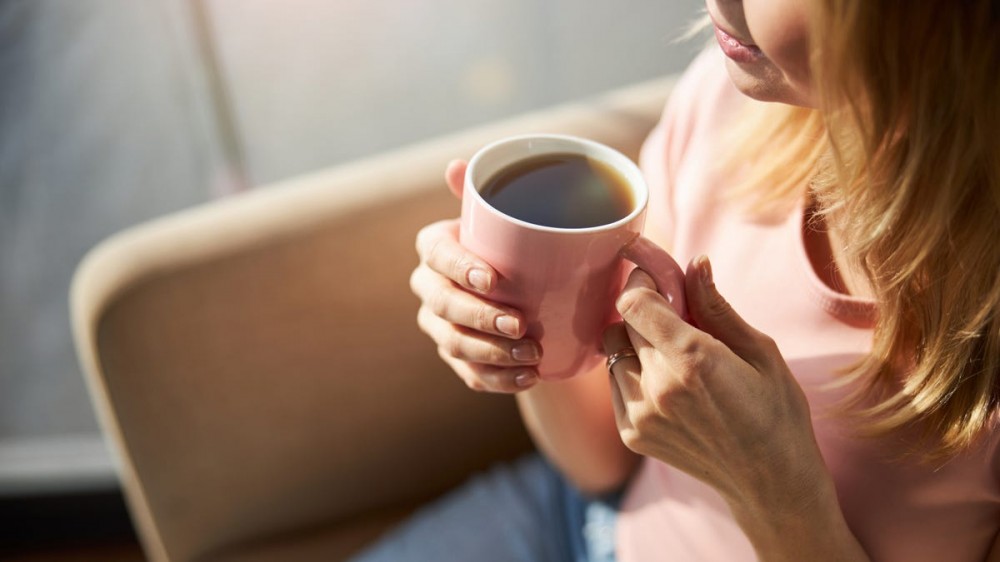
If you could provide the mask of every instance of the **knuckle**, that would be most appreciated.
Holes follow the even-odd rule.
[[[434,264],[440,262],[443,258],[442,254],[445,252],[443,245],[445,240],[441,237],[433,237],[424,244],[425,250],[423,257],[424,262],[435,269]]]
[[[616,301],[616,308],[623,317],[633,316],[637,311],[641,309],[648,300],[647,289],[631,289],[622,293]]]
[[[615,304],[616,308],[622,316],[625,316],[635,308],[636,304],[636,296],[634,291],[626,291],[619,296]]]
[[[669,411],[672,406],[697,396],[704,384],[707,371],[706,365],[709,360],[705,355],[699,353],[684,358],[676,369],[674,378],[662,388],[658,396],[657,403],[661,411]]]
[[[471,376],[465,379],[465,383],[470,390],[481,393],[489,390],[488,386],[480,379],[474,376]]]
[[[446,337],[442,343],[445,352],[452,357],[457,358],[464,358],[464,348],[462,340],[462,336],[458,333],[453,331]]]
[[[415,238],[414,245],[415,250],[418,256],[422,259],[423,253],[423,248],[425,244],[426,233],[427,227],[425,226],[419,230]]]
[[[410,275],[408,281],[410,290],[414,294],[419,296],[417,291],[418,283],[417,285],[419,267],[413,270]]]
[[[760,333],[758,337],[759,341],[759,345],[766,351],[776,355],[780,353],[777,343],[772,337],[762,333]]]
[[[430,320],[429,316],[432,314],[425,306],[421,306],[417,314],[417,322],[418,326],[424,333],[428,335],[432,335],[430,324]]]
[[[781,352],[775,340],[770,336],[760,333],[758,337],[758,344],[762,352],[762,356],[761,360],[763,365],[773,366],[783,364],[784,360],[782,358]]]
[[[450,299],[446,291],[442,290],[437,290],[426,297],[426,302],[432,312],[439,317],[446,318],[449,312]]]
[[[490,345],[487,354],[487,360],[490,364],[499,365],[507,364],[511,362],[512,352],[507,348],[496,345]]]
[[[421,295],[421,283],[423,276],[423,266],[417,266],[412,272],[409,279],[409,285],[411,292],[419,298]]]
[[[417,253],[423,261],[428,257],[435,243],[436,224],[431,224],[420,229],[416,237],[415,244]],[[436,241],[440,241],[439,237]]]
[[[693,356],[702,352],[702,342],[694,334],[690,332],[678,338],[678,345],[684,356]]]
[[[638,430],[634,427],[631,427],[620,430],[620,436],[623,443],[627,448],[636,453],[641,454],[643,449],[642,440]]]
[[[480,331],[493,331],[495,322],[495,314],[493,310],[486,306],[480,306],[475,309],[474,316],[473,326]]]
[[[655,417],[646,413],[638,414],[633,421],[633,425],[639,439],[641,440],[643,435],[649,435],[653,433],[655,421]]]
[[[702,373],[707,372],[711,358],[702,346],[695,344],[688,352],[684,354],[680,371],[682,376],[681,379],[686,385],[699,379]]]
[[[675,336],[675,343],[676,347],[679,352],[681,357],[686,357],[699,354],[703,352],[703,346],[702,341],[693,333],[689,331]]]
[[[459,283],[466,286],[469,284],[467,280],[467,272],[472,269],[474,263],[468,255],[462,254],[451,259],[451,264],[449,268],[451,273],[450,278]]]
[[[707,310],[708,314],[714,317],[724,317],[730,314],[732,310],[732,307],[729,302],[720,295],[716,294],[713,298],[709,299]]]
[[[442,220],[426,225],[418,231],[415,242],[417,252],[423,261],[427,261],[432,256],[442,248],[442,243],[455,238],[450,229],[451,225],[457,225],[457,220]]]

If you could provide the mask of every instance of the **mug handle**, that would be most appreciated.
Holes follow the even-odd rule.
[[[644,236],[639,236],[623,248],[621,252],[622,257],[633,263],[651,276],[656,284],[658,292],[666,298],[680,317],[686,321],[691,322],[686,305],[685,288],[685,276],[684,272],[674,259],[662,248]]]

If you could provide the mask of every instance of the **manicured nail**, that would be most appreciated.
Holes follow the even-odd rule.
[[[711,264],[707,256],[702,255],[698,258],[700,275],[702,283],[706,286],[710,286],[713,281],[713,276]]]
[[[468,281],[477,290],[484,293],[490,290],[490,278],[487,272],[479,268],[473,269],[468,273]]]
[[[536,361],[539,357],[538,349],[534,344],[525,342],[527,343],[520,343],[512,348],[512,357],[518,361]]]
[[[526,371],[519,374],[515,377],[514,381],[517,386],[521,388],[525,388],[529,387],[533,385],[537,382],[537,376],[534,372],[530,371]]]
[[[505,315],[497,318],[496,321],[496,328],[502,333],[513,337],[517,337],[519,330],[519,324],[516,318]]]

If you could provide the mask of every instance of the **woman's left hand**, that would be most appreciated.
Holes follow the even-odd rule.
[[[612,389],[618,428],[624,442],[632,451],[659,459],[713,486],[727,501],[742,526],[745,519],[797,517],[823,499],[833,488],[813,433],[808,403],[785,363],[774,341],[746,323],[716,290],[707,257],[695,258],[686,270],[684,290],[690,323],[679,316],[648,272],[664,271],[663,264],[652,260],[669,256],[625,249],[624,255],[638,264],[616,304],[625,322],[611,327],[605,334],[605,349],[609,355],[631,346],[639,356],[620,360],[613,365]]]

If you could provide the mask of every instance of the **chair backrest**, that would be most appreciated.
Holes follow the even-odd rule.
[[[219,557],[243,545],[339,522],[366,511],[424,500],[453,485],[471,470],[527,447],[511,398],[472,394],[449,373],[415,323],[417,301],[409,292],[407,279],[416,261],[412,239],[421,225],[459,213],[443,184],[442,172],[449,158],[466,157],[485,143],[508,134],[537,131],[579,134],[613,145],[633,156],[657,117],[671,85],[667,79],[629,89],[593,103],[561,107],[294,180],[161,219],[118,234],[94,249],[79,267],[72,290],[74,335],[99,420],[118,457],[122,485],[146,552],[154,560],[189,560]]]

